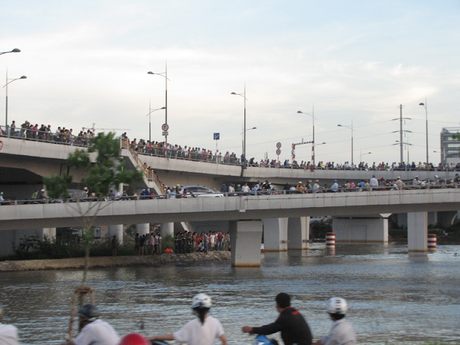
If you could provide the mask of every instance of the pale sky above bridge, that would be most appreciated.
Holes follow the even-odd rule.
[[[317,147],[316,161],[350,161],[350,128],[340,128],[336,124],[354,125],[354,160],[379,161],[399,161],[399,147],[393,145],[399,138],[398,130],[399,104],[403,104],[403,116],[412,119],[405,121],[404,129],[412,132],[403,140],[410,143],[410,161],[425,161],[425,109],[418,103],[428,101],[430,162],[439,163],[440,132],[442,127],[460,127],[460,0],[447,0],[438,2],[419,0],[395,1],[226,1],[142,0],[14,1],[0,0],[0,52],[18,47],[22,53],[1,55],[0,60],[0,79],[4,86],[7,68],[9,79],[27,75],[27,80],[19,80],[9,85],[9,121],[51,124],[53,131],[59,126],[73,128],[75,135],[84,127],[116,129],[118,134],[127,131],[130,138],[148,138],[149,101],[154,109],[164,107],[164,78],[148,75],[147,71],[162,73],[168,65],[168,104],[169,142],[215,150],[214,133],[219,133],[218,150],[241,153],[243,114],[243,97],[232,96],[231,92],[242,93],[245,82],[247,91],[247,128],[258,127],[247,132],[248,158],[275,158],[276,142],[282,143],[280,160],[290,158],[290,144],[312,140],[312,118],[296,111],[311,112],[314,104],[317,143],[327,142]],[[164,111],[152,113],[152,139],[162,141],[161,126],[164,121]],[[310,160],[311,145],[301,145],[296,150],[297,161]],[[0,112],[5,110],[4,102],[0,102]],[[4,87],[0,96],[5,97]]]

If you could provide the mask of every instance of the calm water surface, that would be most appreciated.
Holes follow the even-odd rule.
[[[96,290],[96,299],[105,319],[109,321],[121,335],[136,331],[135,321],[143,320],[148,335],[174,332],[193,317],[190,306],[192,295],[201,292],[208,293],[214,299],[211,314],[222,321],[230,344],[250,344],[252,337],[241,333],[241,327],[245,325],[256,326],[271,322],[277,317],[274,300],[276,293],[287,292],[293,296],[292,305],[303,313],[311,327],[315,340],[328,332],[331,323],[325,311],[325,301],[334,296],[345,297],[349,303],[348,318],[354,325],[360,344],[418,344],[425,340],[460,343],[460,246],[438,246],[436,253],[428,255],[428,260],[408,258],[406,246],[391,245],[338,245],[335,255],[328,255],[323,244],[314,244],[309,251],[301,256],[292,256],[285,253],[268,253],[263,255],[261,269],[231,268],[229,262],[204,263],[155,267],[139,267],[94,269],[89,272],[89,282]],[[64,340],[67,331],[74,287],[78,285],[82,277],[81,270],[0,273],[0,302],[6,314],[6,322],[15,324],[19,329],[22,344],[57,344]]]

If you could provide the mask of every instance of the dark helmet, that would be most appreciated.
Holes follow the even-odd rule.
[[[92,320],[90,319],[95,319],[100,316],[99,310],[98,309],[95,305],[89,304],[84,304],[78,311],[78,316],[82,318],[83,319]]]

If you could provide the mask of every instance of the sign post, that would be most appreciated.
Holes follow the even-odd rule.
[[[162,131],[162,135],[165,136],[165,148],[164,146],[165,152],[165,158],[167,158],[167,152],[168,146],[167,141],[169,126],[167,123],[164,123],[161,127]]]
[[[277,156],[278,166],[280,165],[279,155],[281,154],[281,150],[280,149],[282,145],[281,142],[278,142],[276,145],[277,150],[276,151]]]
[[[218,140],[220,140],[220,133],[213,133],[213,140],[217,141],[216,142],[216,148],[215,159],[216,163],[220,163],[218,161],[218,150],[217,148]]]

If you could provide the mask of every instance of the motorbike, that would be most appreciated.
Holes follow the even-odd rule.
[[[255,339],[253,340],[252,345],[278,345],[278,341],[277,340],[272,338],[272,339],[267,338],[265,335],[257,335]]]

